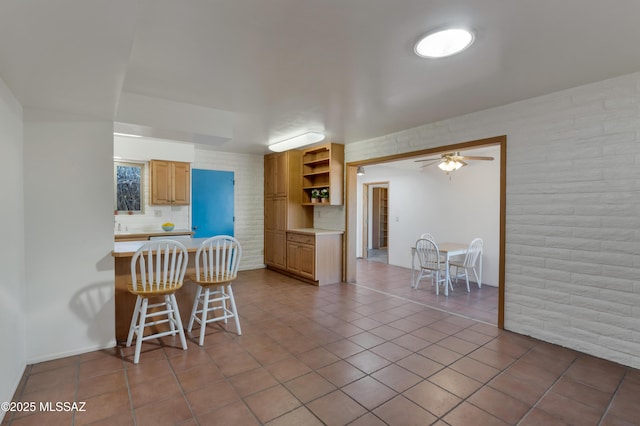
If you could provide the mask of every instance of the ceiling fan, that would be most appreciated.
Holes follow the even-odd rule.
[[[469,156],[461,155],[460,152],[442,153],[440,157],[415,160],[415,162],[426,162],[422,167],[426,167],[437,163],[439,168],[447,173],[461,168],[462,167],[467,165],[466,161],[473,160],[480,160],[491,161],[495,158],[488,156]]]

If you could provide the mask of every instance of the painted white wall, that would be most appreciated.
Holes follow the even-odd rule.
[[[10,401],[21,378],[27,362],[25,349],[27,335],[25,325],[24,305],[25,297],[24,210],[23,185],[23,108],[0,78],[0,156],[4,165],[0,169],[0,180],[3,184],[3,200],[0,204],[0,223],[4,224],[0,231],[1,239],[3,243],[0,247],[0,323],[4,325],[0,328],[0,364],[2,372],[0,376],[0,401]],[[0,422],[6,414],[0,410]]]
[[[475,237],[483,238],[484,243],[483,266],[483,284],[498,286],[499,242],[499,150],[496,146],[485,154],[495,157],[495,161],[470,161],[468,166],[447,175],[434,165],[420,171],[404,170],[385,165],[366,166],[366,174],[358,178],[358,211],[362,212],[362,183],[389,181],[388,199],[389,243],[388,252],[389,264],[407,268],[411,268],[411,259],[410,248],[423,232],[430,232],[438,242],[448,241],[468,243]],[[361,249],[362,213],[357,215],[358,223],[358,255],[362,255]]]
[[[26,279],[25,328],[27,363],[33,363],[85,352],[115,345],[114,289],[113,242],[113,123],[86,121],[81,119],[63,118],[41,111],[37,115],[31,116],[25,111],[24,136],[24,172]]]
[[[114,136],[113,145],[114,161],[142,163],[144,167],[143,189],[144,193],[144,211],[140,214],[117,214],[114,219],[114,229],[129,232],[160,232],[162,223],[171,222],[175,224],[175,230],[191,230],[191,205],[183,206],[150,205],[150,175],[149,163],[150,159],[176,161],[194,163],[195,154],[194,145],[190,143],[179,142],[149,138],[137,138]]]
[[[345,158],[350,162],[507,134],[507,150],[505,328],[640,369],[640,231],[640,196],[640,73],[635,73],[415,128],[378,138],[346,145]],[[333,212],[331,217],[339,227],[343,217]]]

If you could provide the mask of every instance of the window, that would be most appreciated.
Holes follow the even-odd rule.
[[[114,174],[115,194],[114,207],[116,214],[140,214],[144,213],[144,196],[143,192],[144,188],[144,164],[140,163],[136,163],[114,162]]]

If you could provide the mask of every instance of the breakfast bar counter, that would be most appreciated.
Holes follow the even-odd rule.
[[[114,236],[114,240],[117,242],[128,241],[136,241],[147,240],[160,237],[163,238],[168,238],[177,237],[181,242],[184,237],[191,237],[194,233],[193,231],[183,230],[175,230],[171,231],[144,232],[138,231],[117,231]]]
[[[148,241],[124,241],[114,243],[114,249],[112,253],[115,265],[115,305],[116,341],[121,342],[126,341],[134,309],[136,297],[127,290],[127,283],[131,281],[131,260],[137,249]],[[183,323],[188,323],[196,291],[196,286],[188,280],[188,276],[195,271],[195,253],[200,245],[206,238],[178,240],[186,247],[189,254],[189,260],[183,286],[175,293]]]

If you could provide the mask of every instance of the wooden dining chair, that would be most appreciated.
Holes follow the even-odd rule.
[[[177,241],[171,240],[158,240],[145,243],[136,251],[131,260],[131,280],[128,284],[128,290],[136,296],[136,302],[127,340],[126,346],[131,347],[134,334],[137,335],[134,359],[136,365],[139,361],[142,341],[179,334],[183,350],[187,349],[183,326],[175,296],[175,292],[182,287],[188,260],[188,254],[184,245]],[[168,323],[169,330],[162,331],[155,326]],[[154,326],[153,333],[145,336],[145,327]],[[146,322],[152,318],[165,316],[167,318]]]
[[[472,270],[475,276],[478,288],[481,288],[481,259],[483,251],[483,240],[480,238],[476,238],[472,240],[462,261],[453,260],[449,262],[449,268],[456,267],[455,272],[452,276],[457,282],[459,278],[464,277],[466,280],[467,291],[470,292],[469,281],[469,270]]]
[[[439,295],[439,286],[442,284],[451,286],[451,279],[446,284],[446,265],[441,260],[441,256],[437,245],[433,240],[427,239],[418,239],[415,246],[420,268],[419,273],[413,288],[417,289],[420,281],[424,277],[430,277],[432,281],[432,285],[436,285],[436,295]]]
[[[420,239],[426,239],[436,242],[436,241],[432,234],[428,233],[422,233],[420,237]],[[440,260],[441,263],[444,263],[445,261],[446,260],[444,255],[441,255]],[[436,244],[437,246],[437,243]]]
[[[242,254],[241,244],[234,238],[230,236],[214,236],[204,241],[197,250],[195,259],[196,271],[190,278],[198,286],[188,327],[188,332],[192,330],[194,322],[198,322],[200,326],[199,346],[203,346],[206,327],[208,323],[220,321],[227,323],[228,319],[234,318],[238,335],[242,334],[235,300],[231,284],[236,278],[239,265]]]
[[[428,233],[422,233],[420,237],[420,239],[428,239],[434,241],[435,241],[435,239],[432,234]]]

